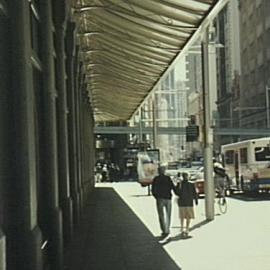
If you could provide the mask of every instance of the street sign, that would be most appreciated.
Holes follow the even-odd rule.
[[[199,126],[197,125],[188,125],[190,126],[186,126],[186,141],[189,142],[197,141],[199,136]]]

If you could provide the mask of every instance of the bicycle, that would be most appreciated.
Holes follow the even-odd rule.
[[[218,199],[217,201],[219,208],[220,212],[223,214],[225,214],[227,211],[228,206],[227,205],[226,194],[225,194],[226,192],[225,187],[219,187],[217,190],[217,195]]]

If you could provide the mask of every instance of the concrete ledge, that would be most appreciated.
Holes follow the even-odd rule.
[[[4,234],[1,229],[0,227],[0,270],[6,270],[6,238]]]
[[[67,197],[61,204],[62,211],[63,217],[63,229],[64,245],[65,245],[72,239],[74,223],[73,210],[73,202],[71,197]]]
[[[27,265],[23,266],[22,269],[37,270],[42,270],[43,268],[43,259],[41,247],[42,245],[42,234],[40,228],[37,226],[27,234],[25,243],[27,243],[26,248],[27,252],[25,254],[25,261]]]
[[[77,193],[71,194],[71,198],[73,203],[73,222],[74,226],[77,226],[79,224],[81,215],[80,200],[80,196],[79,192],[75,192]]]
[[[51,218],[50,216],[51,222],[50,236],[49,243],[49,254],[51,265],[51,270],[62,270],[63,268],[63,218],[61,209],[57,207],[57,208],[53,209],[51,213]]]

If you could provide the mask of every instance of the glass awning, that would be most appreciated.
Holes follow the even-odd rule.
[[[213,0],[75,0],[73,6],[73,14],[77,27],[78,40],[80,47],[80,57],[83,61],[86,74],[88,92],[94,111],[95,121],[111,121],[128,120],[143,101],[176,57],[182,50],[211,10],[219,1]]]

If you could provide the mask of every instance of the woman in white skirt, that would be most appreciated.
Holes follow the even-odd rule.
[[[181,234],[184,236],[188,236],[190,226],[190,222],[195,216],[194,212],[193,201],[195,201],[196,206],[198,203],[198,198],[196,190],[194,184],[188,181],[189,177],[188,173],[184,172],[182,175],[183,180],[178,184],[176,189],[177,191],[177,195],[179,196],[178,201],[179,211],[179,215],[181,227]],[[184,221],[186,221],[185,224],[186,225],[184,228]]]

